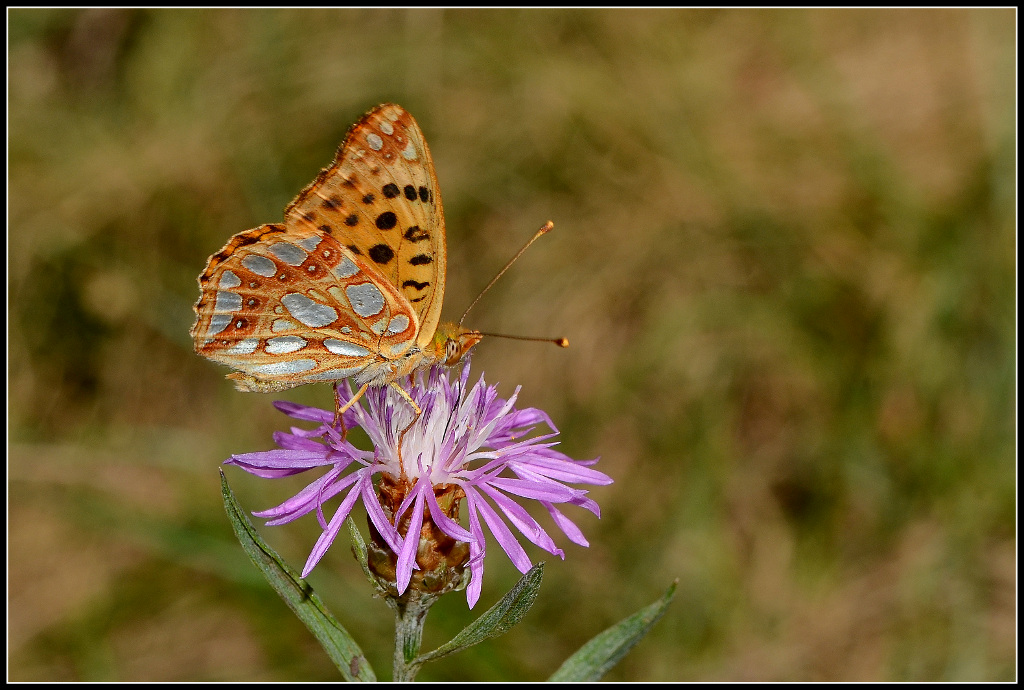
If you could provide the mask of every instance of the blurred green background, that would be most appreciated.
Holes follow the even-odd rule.
[[[204,261],[236,232],[282,218],[283,207],[328,163],[350,124],[378,102],[399,102],[417,118],[431,146],[445,202],[449,241],[448,316],[456,318],[519,245],[548,218],[557,224],[476,307],[468,324],[484,330],[569,337],[571,349],[490,339],[477,348],[473,370],[549,412],[571,457],[592,458],[617,482],[593,490],[603,517],[574,512],[592,545],[584,550],[561,537],[565,562],[528,547],[549,564],[538,604],[513,632],[422,670],[422,680],[542,680],[584,641],[657,597],[678,577],[679,592],[667,615],[607,678],[623,680],[1012,680],[1016,675],[1015,390],[1015,10],[804,11],[576,10],[73,11],[9,9],[9,304],[8,667],[11,680],[335,680],[338,675],[309,633],[261,579],[233,538],[219,498],[218,465],[232,453],[272,448],[271,433],[289,424],[264,395],[236,393],[221,368],[193,354],[188,333]],[[381,678],[390,678],[392,615],[370,592],[342,539],[310,579],[361,643]],[[492,548],[480,606],[470,613],[463,595],[446,596],[427,620],[425,650],[442,643],[495,601],[519,576],[503,554]],[[228,469],[238,499],[252,511],[269,507],[304,485],[301,479],[270,482]],[[319,531],[312,517],[262,533],[292,564],[302,564]],[[275,397],[328,407],[331,388],[306,386]]]

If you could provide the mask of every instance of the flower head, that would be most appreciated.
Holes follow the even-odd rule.
[[[510,526],[541,548],[564,559],[564,553],[521,503],[534,499],[548,511],[556,525],[574,544],[589,545],[579,528],[555,506],[572,503],[600,516],[599,507],[585,491],[568,484],[608,485],[613,479],[589,467],[598,460],[576,461],[553,449],[558,431],[545,413],[535,408],[515,409],[518,388],[508,400],[498,397],[496,386],[487,386],[482,377],[470,388],[468,361],[457,378],[441,367],[432,367],[426,377],[421,372],[404,388],[422,411],[418,417],[409,402],[391,386],[367,389],[366,406],[354,405],[343,415],[346,428],[361,427],[373,442],[374,450],[357,449],[334,424],[335,412],[278,401],[274,406],[293,418],[321,423],[317,429],[274,433],[279,449],[231,456],[229,462],[261,477],[279,478],[326,466],[327,472],[275,508],[253,514],[276,526],[315,511],[323,531],[301,572],[304,578],[324,555],[359,499],[365,506],[374,539],[391,560],[391,569],[381,565],[375,572],[387,571],[399,595],[412,584],[422,584],[422,576],[448,569],[458,576],[467,564],[472,575],[466,594],[471,608],[479,600],[486,549],[484,525],[519,570],[525,573],[532,563]],[[324,502],[340,494],[343,498],[329,521],[323,514]],[[462,497],[467,505],[468,530],[457,522]],[[527,439],[542,424],[548,430]]]

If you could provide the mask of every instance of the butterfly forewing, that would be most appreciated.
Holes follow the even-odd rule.
[[[423,135],[412,116],[399,106],[389,104],[374,109],[353,126],[341,147],[333,165],[323,171],[285,210],[288,225],[312,227],[335,238],[356,256],[375,267],[385,281],[399,289],[418,317],[418,344],[424,348],[433,337],[439,320],[444,290],[446,251],[442,205],[431,156]]]

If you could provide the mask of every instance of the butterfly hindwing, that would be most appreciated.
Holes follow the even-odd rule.
[[[198,353],[230,366],[258,380],[268,380],[290,385],[347,378],[401,355],[415,343],[418,327],[416,315],[398,289],[380,276],[373,265],[348,250],[331,236],[308,228],[291,228],[286,225],[265,225],[236,235],[212,258],[200,280],[203,290],[196,308],[198,318],[192,332]]]
[[[445,229],[440,195],[431,156],[423,135],[412,116],[399,106],[388,104],[372,110],[351,128],[332,166],[324,170],[285,210],[288,225],[313,227],[333,237],[355,255],[375,267],[384,279],[399,290],[415,312],[419,325],[418,344],[423,348],[432,339],[438,323],[443,299],[446,268]]]

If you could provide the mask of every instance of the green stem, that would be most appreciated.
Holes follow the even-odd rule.
[[[393,669],[393,681],[398,682],[412,682],[422,663],[412,663],[419,654],[425,620],[430,607],[438,597],[410,589],[401,597],[390,601],[395,612],[395,645]]]

